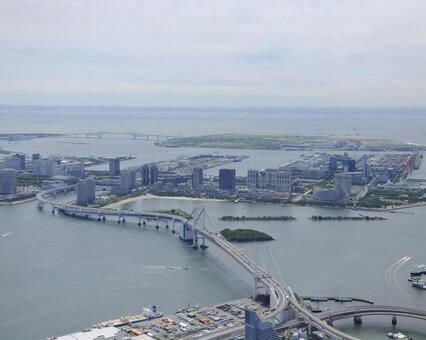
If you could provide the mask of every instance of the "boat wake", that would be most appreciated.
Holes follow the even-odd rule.
[[[385,275],[385,282],[387,286],[390,290],[395,291],[395,287],[398,291],[403,292],[403,291],[398,282],[397,278],[397,274],[404,264],[406,264],[412,258],[409,256],[405,256],[395,262],[386,270]]]
[[[189,268],[188,267],[184,267],[168,266],[148,266],[153,269],[171,270],[189,270]]]

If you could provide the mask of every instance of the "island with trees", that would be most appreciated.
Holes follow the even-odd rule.
[[[232,230],[227,228],[220,231],[220,234],[227,240],[233,242],[242,242],[265,241],[270,241],[274,239],[271,236],[263,232],[251,229],[236,229]]]
[[[386,218],[378,216],[372,216],[374,217],[366,216],[328,216],[314,215],[309,218],[313,221],[345,221],[349,220],[354,221],[381,221],[386,220]]]

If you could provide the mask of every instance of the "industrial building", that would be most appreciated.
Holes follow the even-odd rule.
[[[3,168],[5,169],[0,169],[0,194],[14,194],[17,192],[16,185],[16,171],[15,169]]]
[[[80,162],[71,162],[67,163],[62,163],[58,165],[57,172],[55,173],[65,176],[70,176],[80,178],[84,177],[84,167],[82,163]]]

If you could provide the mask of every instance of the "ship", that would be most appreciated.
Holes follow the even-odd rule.
[[[144,308],[143,309],[143,314],[146,318],[150,320],[153,319],[159,318],[163,316],[163,313],[157,310],[157,308],[154,304],[152,307]]]
[[[421,280],[417,281],[412,282],[412,286],[416,288],[422,289],[426,290],[426,282]]]
[[[402,333],[401,332],[395,333],[390,332],[390,333],[387,334],[387,337],[391,339],[411,339],[413,338],[409,337]]]
[[[412,271],[411,269],[410,275],[413,276],[421,276],[422,274],[426,274],[426,264],[419,264],[421,265],[416,265]]]

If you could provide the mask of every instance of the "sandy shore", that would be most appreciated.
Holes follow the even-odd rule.
[[[155,198],[173,200],[180,200],[201,201],[210,201],[223,202],[228,200],[217,199],[203,198],[180,197],[168,196],[160,196],[149,194],[145,195],[143,195],[132,197],[126,198],[120,201],[109,204],[103,207],[104,208],[119,209],[123,204],[137,201],[145,199]]]

